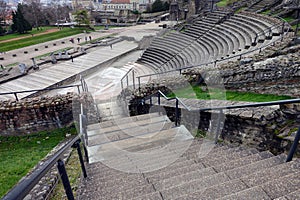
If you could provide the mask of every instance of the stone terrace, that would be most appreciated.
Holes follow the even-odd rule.
[[[209,13],[205,17],[201,18],[196,21],[182,32],[172,31],[160,37],[156,37],[152,42],[150,46],[143,54],[138,63],[143,64],[152,68],[158,72],[166,71],[186,66],[203,64],[217,60],[221,60],[228,57],[249,51],[255,48],[260,48],[275,41],[281,33],[281,29],[273,26],[279,22],[279,21],[270,17],[262,16],[244,12],[232,15],[228,12],[217,11]]]

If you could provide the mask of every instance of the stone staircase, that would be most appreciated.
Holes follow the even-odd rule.
[[[259,152],[255,149],[243,147],[230,147],[226,145],[214,145],[210,140],[202,139],[195,139],[184,126],[175,127],[166,116],[158,113],[129,117],[118,117],[98,124],[88,125],[89,142],[88,148],[90,160],[87,170],[88,178],[82,180],[77,192],[77,199],[138,199],[142,200],[173,199],[277,199],[283,200],[300,198],[300,161],[296,159],[289,163],[285,163],[286,155],[274,155],[268,151]]]

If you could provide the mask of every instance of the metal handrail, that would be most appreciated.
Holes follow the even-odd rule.
[[[178,103],[182,104],[184,108],[188,110],[189,111],[193,110],[198,111],[205,111],[218,110],[219,112],[219,118],[222,113],[223,115],[223,110],[228,109],[248,108],[251,107],[261,107],[266,106],[281,105],[295,103],[300,103],[300,98],[295,99],[283,100],[267,102],[255,103],[251,103],[236,105],[224,106],[214,107],[204,108],[192,109],[183,102],[180,98],[176,97],[168,98],[162,91],[158,90],[156,93],[149,95],[148,96],[143,98],[145,100],[150,99],[150,106],[152,103],[152,97],[157,95],[158,99],[158,105],[161,105],[160,100],[160,95],[168,101],[172,100],[176,100],[175,111],[175,125],[178,126],[179,124],[179,110]],[[287,157],[286,162],[288,162],[292,161],[293,155],[294,155],[300,140],[300,127],[299,127],[294,140]],[[217,143],[220,130],[220,122],[219,120],[215,138],[215,143]]]
[[[37,170],[34,170],[30,175],[23,179],[11,190],[3,197],[3,200],[22,200],[31,190],[38,183],[41,178],[45,176],[45,174],[52,168],[53,164],[54,166],[57,162],[60,167],[62,163],[61,158],[64,154],[66,150],[80,142],[80,140],[79,136],[77,136],[72,139],[65,145],[56,153],[49,159],[42,163]]]
[[[123,90],[124,88],[123,81],[126,77],[127,88],[129,85],[129,76],[128,78],[129,73],[132,73],[133,80],[132,78],[133,82],[133,86],[135,89],[135,74],[134,67],[133,67],[131,68],[130,69],[130,70],[126,72],[126,74],[122,77],[120,81],[121,85],[121,89]]]
[[[2,95],[7,95],[11,94],[15,95],[16,101],[19,101],[19,99],[17,95],[17,94],[22,93],[37,92],[39,92],[51,90],[61,89],[73,87],[77,87],[78,89],[79,94],[80,92],[79,87],[83,85],[81,84],[73,84],[75,85],[60,86],[53,88],[46,88],[40,89],[26,90],[16,91],[10,92],[6,92],[0,93],[0,97]]]

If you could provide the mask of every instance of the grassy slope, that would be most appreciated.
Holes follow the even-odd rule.
[[[4,52],[24,47],[41,43],[62,38],[73,35],[77,34],[82,33],[84,29],[82,28],[72,28],[74,29],[69,28],[65,28],[61,30],[60,31],[42,35],[38,35],[33,37],[25,38],[15,41],[5,42],[1,43],[0,48],[0,52]]]
[[[59,129],[49,132],[46,131],[37,133],[29,136],[23,136],[19,137],[15,136],[7,137],[0,136],[0,194],[0,198],[2,196],[10,189],[23,177],[43,158],[61,141],[65,138],[66,133],[74,133],[77,131],[73,128],[62,128],[64,129]]]
[[[185,88],[174,91],[174,92],[177,97],[182,98],[191,98],[207,100],[213,99],[224,100],[240,101],[259,102],[275,101],[278,100],[291,99],[291,97],[287,96],[281,96],[266,94],[259,94],[247,92],[241,92],[229,91],[218,89],[211,88],[207,91],[209,92],[204,92],[199,86],[195,86],[193,87]],[[172,95],[169,96],[174,96],[174,94]]]
[[[46,27],[42,27],[40,30],[34,29],[31,31],[27,33],[23,34],[15,33],[2,36],[0,36],[0,41],[4,41],[5,40],[17,38],[25,36],[31,36],[31,34],[36,34],[45,32],[50,29],[55,29],[55,27],[47,26]]]

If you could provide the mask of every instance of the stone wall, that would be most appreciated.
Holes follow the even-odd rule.
[[[24,100],[18,101],[9,100],[0,102],[0,133],[2,136],[15,135],[20,135],[29,134],[33,132],[44,130],[49,130],[60,127],[68,125],[74,121],[73,115],[76,116],[80,113],[80,102],[84,103],[85,107],[84,108],[85,110],[89,110],[93,109],[92,99],[87,95],[80,95],[69,93],[65,95],[59,95],[52,97],[45,97],[29,98]],[[96,116],[92,115],[89,115],[90,120],[94,120],[91,118]]]
[[[199,79],[203,79],[203,83],[206,83],[211,86],[223,84],[226,89],[245,92],[246,91],[258,93],[281,95],[286,95],[296,97],[300,97],[300,92],[299,94],[300,86],[300,45],[297,46],[289,47],[282,50],[276,50],[273,47],[268,50],[256,55],[236,61],[231,61],[224,64],[221,64],[217,67],[203,67],[186,70],[183,74],[196,83]],[[219,77],[222,79],[217,79],[213,77]]]
[[[73,94],[69,94],[60,96],[52,97],[47,97],[28,99],[20,101],[4,101],[0,102],[0,125],[1,135],[10,135],[29,134],[29,133],[47,129],[52,129],[68,124],[73,121],[72,108],[72,104]]]
[[[221,132],[218,140],[235,146],[242,145],[258,149],[262,151],[269,150],[275,154],[286,153],[289,151],[295,136],[297,130],[300,125],[300,104],[291,104],[286,106],[271,106],[256,108],[252,108],[234,109],[225,111],[221,118]],[[216,131],[218,124],[218,119],[219,112],[211,112],[189,111],[181,107],[179,110],[180,120],[180,124],[185,126],[194,136],[204,136],[214,140]],[[149,106],[149,100],[142,108],[139,104],[138,108],[134,106],[134,102],[130,104],[131,114],[145,114],[149,112],[149,110],[163,110],[156,105]],[[173,101],[173,105],[166,105],[162,103],[163,109],[170,119],[173,121],[175,120],[175,104]],[[300,148],[298,148],[297,154],[300,155]],[[242,102],[236,102],[233,104],[242,104]],[[232,104],[232,101],[227,103]]]

